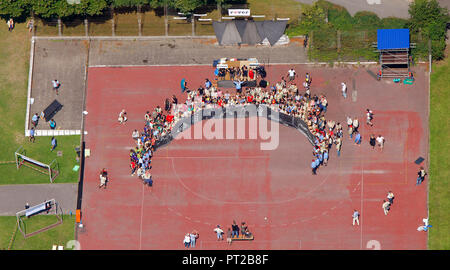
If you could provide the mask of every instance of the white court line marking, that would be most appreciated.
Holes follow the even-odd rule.
[[[311,193],[323,185],[327,180],[330,174],[328,174],[324,177],[322,182],[309,191],[304,195],[302,196],[298,196],[291,199],[273,202],[235,202],[223,201],[210,198],[207,197],[194,191],[185,185],[175,169],[174,160],[172,159],[171,161],[173,173],[174,173],[176,177],[179,182],[186,190],[200,198],[210,201],[216,202],[218,203],[239,204],[260,204],[270,205],[286,203],[301,199],[307,198]]]
[[[145,194],[144,189],[144,185],[142,185],[142,195],[141,210],[141,214],[140,231],[140,235],[139,246],[139,250],[142,250],[142,239],[143,223],[143,218],[144,202],[144,198]]]

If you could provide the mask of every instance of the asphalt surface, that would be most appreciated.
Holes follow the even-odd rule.
[[[77,192],[78,184],[75,183],[71,184],[40,184],[18,185],[0,185],[0,216],[14,216],[17,212],[25,209],[25,204],[28,202],[30,206],[38,204],[50,199],[55,199],[61,208],[64,214],[68,214],[71,212],[75,215]]]

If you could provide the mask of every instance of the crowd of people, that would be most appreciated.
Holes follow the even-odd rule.
[[[234,105],[247,105],[251,104],[258,105],[263,104],[278,112],[302,119],[307,124],[309,131],[314,135],[313,166],[313,175],[321,165],[327,165],[330,150],[335,143],[339,156],[342,143],[342,125],[333,121],[327,121],[324,116],[327,110],[328,102],[325,95],[310,95],[311,76],[307,73],[305,77],[304,90],[302,91],[298,88],[294,80],[286,81],[284,77],[278,82],[267,89],[259,87],[248,87],[239,92],[232,93],[214,87],[209,79],[205,79],[204,85],[195,90],[191,89],[184,89],[187,96],[185,103],[179,103],[177,97],[173,95],[172,100],[166,99],[164,109],[158,106],[152,111],[147,111],[144,116],[145,122],[143,132],[139,134],[135,129],[132,136],[136,141],[137,146],[130,150],[131,174],[136,174],[144,180],[151,179],[150,169],[151,159],[156,142],[167,135],[171,133],[172,129],[179,120],[205,108],[219,108]],[[126,112],[122,111],[119,117],[119,122],[124,123]]]

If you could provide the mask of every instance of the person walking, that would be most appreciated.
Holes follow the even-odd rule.
[[[329,157],[328,152],[326,149],[323,154],[323,162],[324,166],[327,166]]]
[[[355,208],[352,216],[353,218],[353,225],[354,227],[355,223],[359,226],[359,218],[360,214],[359,213]]]
[[[56,93],[56,95],[58,95],[59,87],[60,89],[61,83],[56,79],[52,81],[53,89]]]
[[[38,113],[35,113],[32,117],[31,121],[33,126],[36,127],[37,127],[39,121],[39,117]]]
[[[237,221],[233,220],[232,229],[232,237],[234,237],[238,238],[239,236],[239,227],[236,222]]]
[[[107,172],[105,168],[103,168],[100,173],[100,183],[99,188],[104,187],[104,189],[106,189],[106,185],[108,180],[107,177]]]
[[[190,238],[190,247],[195,248],[196,240],[196,236],[194,232],[193,232],[189,234]]]
[[[388,202],[390,201],[383,200],[383,202],[382,207],[385,215],[387,215],[390,209],[390,205],[392,205]]]
[[[345,100],[347,97],[347,87],[345,83],[343,81],[341,84],[341,91],[344,98]]]
[[[231,245],[232,241],[232,232],[230,228],[228,228],[227,233],[227,241],[228,245]]]
[[[340,137],[339,136],[336,140],[336,144],[337,156],[340,157],[341,150],[342,144],[342,138]]]
[[[118,120],[120,124],[125,124],[125,123],[127,120],[127,116],[126,116],[127,114],[124,108],[119,114]]]
[[[214,229],[214,233],[215,231],[217,235],[217,240],[220,241],[218,240],[223,240],[223,235],[224,231],[220,228],[220,225],[216,225],[218,226]]]
[[[372,119],[373,121],[373,113],[370,109],[366,109],[366,114],[367,118],[366,123],[368,125],[373,126]]]
[[[390,204],[392,205],[393,203],[393,201],[395,197],[392,191],[388,191],[387,198]]]
[[[34,20],[32,19],[30,19],[27,24],[27,29],[28,27],[30,34],[33,30],[34,26]]]
[[[420,170],[419,170],[417,179],[416,184],[417,185],[421,184],[424,180],[424,179],[427,174],[423,167],[420,167]]]
[[[359,132],[355,132],[357,133],[355,137],[355,145],[356,145],[360,146],[361,140],[361,134]]]
[[[35,130],[33,126],[30,130],[30,134],[29,141],[33,143],[35,142]]]
[[[11,18],[7,21],[8,31],[11,32],[14,28],[14,22],[12,18]]]
[[[372,149],[375,149],[376,143],[376,139],[373,133],[372,135],[370,135],[369,143],[372,147]]]
[[[190,240],[191,240],[189,232],[188,234],[187,232],[184,238],[184,241],[183,241],[185,248],[189,248],[190,244]]]
[[[380,148],[381,151],[383,151],[385,139],[380,134],[376,139],[377,143]]]
[[[57,142],[54,136],[53,136],[51,140],[51,146],[52,144],[51,151],[52,151],[56,148],[57,144]]]
[[[313,159],[311,164],[312,172],[313,175],[316,175],[317,165],[316,166],[316,161]]]
[[[359,124],[359,122],[357,118],[354,118],[352,124],[353,128],[353,132],[358,132]]]
[[[294,80],[296,76],[296,73],[294,69],[292,67],[289,71],[288,69],[288,75],[287,73],[289,80],[288,80],[289,82]]]
[[[186,82],[185,78],[182,78],[180,85],[181,83],[181,93],[184,93],[187,89],[187,80]]]

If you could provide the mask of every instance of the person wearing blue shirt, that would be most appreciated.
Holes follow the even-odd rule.
[[[312,170],[312,174],[315,175],[316,175],[317,166],[316,165],[315,160],[312,160],[311,166]]]
[[[323,157],[322,153],[319,153],[318,156],[319,164],[321,165],[323,162]]]
[[[52,145],[51,150],[52,151],[56,148],[57,144],[57,142],[55,138],[56,137],[52,137],[51,144]]]
[[[323,158],[323,162],[325,166],[327,166],[328,158],[329,158],[328,153],[327,151],[324,151]]]
[[[234,83],[236,87],[236,91],[239,93],[241,93],[242,84],[243,82],[239,80],[237,81],[233,81],[233,83]]]
[[[318,158],[315,160],[316,168],[316,169],[320,166],[320,162]]]
[[[36,127],[38,123],[39,119],[39,117],[37,113],[35,113],[32,118],[32,123],[34,127]]]
[[[184,77],[181,81],[181,90],[182,94],[186,89],[187,87],[187,83]]]
[[[30,139],[29,137],[30,142],[33,142],[34,144],[35,138],[35,131],[33,126],[30,131]]]
[[[51,119],[49,123],[49,125],[51,129],[55,129],[56,125],[56,121],[55,123],[54,119]]]
[[[361,136],[359,132],[358,132],[355,137],[355,143],[356,145],[360,145],[361,141]]]
[[[210,79],[206,79],[205,82],[205,88],[208,89],[212,86],[212,83],[208,80]]]

